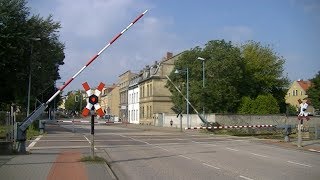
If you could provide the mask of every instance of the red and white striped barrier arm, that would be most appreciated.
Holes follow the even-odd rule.
[[[72,76],[68,81],[64,83],[64,85],[60,87],[58,91],[46,102],[46,106],[47,105],[67,86],[85,69],[87,67],[105,50],[110,46],[123,34],[134,24],[143,16],[147,13],[148,10],[145,10],[144,12],[133,21],[124,29],[117,35],[104,47],[94,56],[88,61],[86,65],[82,67],[79,71]]]
[[[90,124],[91,122],[92,121],[84,120],[76,120],[72,121],[64,120],[56,120],[57,123],[62,123],[73,124],[71,123],[80,124]],[[119,124],[123,122],[107,122],[109,121],[104,122],[94,121],[95,124]]]
[[[275,127],[275,125],[247,125],[243,126],[217,126],[201,127],[194,127],[186,128],[188,127],[184,128],[187,130],[192,129],[229,129],[244,128],[260,128]]]

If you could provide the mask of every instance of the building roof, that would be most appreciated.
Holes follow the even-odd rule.
[[[298,83],[304,91],[308,91],[306,90],[311,86],[311,82],[309,81],[298,80],[297,83],[298,81]]]

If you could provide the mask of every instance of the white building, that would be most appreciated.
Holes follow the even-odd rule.
[[[138,124],[139,124],[139,90],[138,84],[140,77],[141,76],[137,75],[133,77],[132,77],[129,84],[128,91],[128,119],[129,123]]]

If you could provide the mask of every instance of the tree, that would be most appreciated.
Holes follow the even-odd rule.
[[[69,92],[66,94],[68,94],[67,98],[65,102],[65,109],[69,111],[79,111],[83,110],[83,109],[86,105],[86,100],[84,96],[83,98],[81,91],[77,91],[73,92]]]
[[[202,105],[205,105],[207,112],[235,112],[240,102],[241,95],[238,90],[241,86],[243,67],[244,67],[239,48],[232,45],[231,42],[226,42],[223,40],[214,40],[207,43],[204,49],[197,47],[182,53],[182,54],[175,63],[175,68],[171,73],[170,76],[174,83],[179,86],[185,96],[186,94],[186,90],[185,86],[186,82],[185,74],[174,74],[175,69],[181,69],[189,68],[189,82],[190,96],[189,101],[198,109],[202,109]],[[177,91],[173,87],[170,82],[167,85],[172,93],[172,100],[177,108],[185,109],[186,105],[185,101]],[[202,88],[202,63],[196,57],[202,57],[206,59],[205,64],[206,71],[205,89]]]
[[[311,103],[315,109],[320,109],[320,70],[315,76],[312,80],[311,78],[311,84],[312,84],[310,88],[307,90],[308,98],[310,99]]]
[[[32,76],[31,91],[31,104],[33,104],[40,93],[50,86],[52,87],[47,90],[54,90],[54,82],[58,79],[60,79],[59,70],[59,66],[63,65],[64,53],[64,44],[59,41],[58,31],[60,28],[60,23],[53,21],[52,16],[45,18],[43,18],[38,15],[33,15],[31,16],[25,0],[0,0],[0,70],[1,74],[0,78],[0,86],[5,88],[0,88],[0,93],[5,95],[0,97],[0,102],[7,103],[13,102],[22,107],[26,105],[27,97],[28,82],[30,71]]]
[[[276,98],[281,109],[281,112],[285,112],[286,108],[284,97],[286,93],[285,87],[287,87],[289,83],[288,78],[283,76],[283,66],[285,62],[284,58],[280,56],[269,46],[264,46],[257,42],[250,41],[243,45],[241,50],[243,59],[245,63],[245,67],[243,83],[242,93],[246,96],[253,98],[255,98],[260,95],[267,94],[272,94],[272,96]]]
[[[262,115],[273,114],[278,114],[279,112],[279,107],[277,101],[271,94],[266,94],[268,95],[259,95],[256,99],[252,99],[249,97],[245,97],[243,98],[238,111],[242,114],[258,114]]]
[[[186,94],[186,86],[185,74],[174,74],[175,69],[189,69],[189,79],[190,93],[189,101],[199,110],[205,105],[206,112],[223,113],[247,112],[251,113],[250,108],[260,108],[254,107],[249,104],[243,106],[239,106],[243,101],[248,102],[253,98],[257,105],[260,100],[264,102],[266,97],[273,104],[272,100],[276,99],[278,105],[272,106],[277,108],[264,112],[263,109],[257,110],[251,112],[263,113],[278,113],[279,106],[282,113],[286,111],[286,106],[284,98],[288,84],[288,79],[283,76],[283,69],[284,59],[277,54],[270,46],[264,46],[259,43],[252,41],[248,42],[240,47],[234,46],[231,42],[227,42],[223,40],[214,40],[208,42],[202,50],[199,46],[184,52],[182,54],[175,63],[175,67],[170,76],[174,83],[179,86],[185,96]],[[175,108],[180,108],[185,109],[186,105],[185,101],[177,91],[173,87],[169,82],[167,85],[172,93],[172,98]],[[199,57],[205,58],[205,89],[202,88],[202,62],[196,59]],[[261,103],[261,108],[265,105]]]

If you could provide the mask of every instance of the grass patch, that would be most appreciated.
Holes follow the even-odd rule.
[[[39,130],[35,128],[33,124],[32,125],[31,124],[27,130],[27,140],[30,140],[37,136],[41,135],[40,134]]]
[[[6,138],[6,135],[8,131],[9,126],[1,125],[0,126],[0,140],[2,138]]]
[[[81,158],[80,161],[83,162],[89,162],[102,163],[106,163],[107,162],[104,158],[97,156],[91,157],[93,156],[85,156]]]

